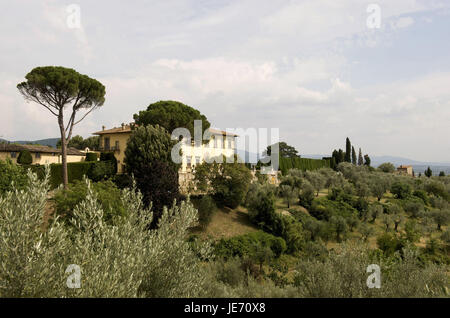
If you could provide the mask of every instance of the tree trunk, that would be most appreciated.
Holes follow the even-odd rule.
[[[68,180],[67,159],[67,144],[63,119],[63,117],[60,113],[59,119],[58,117],[59,122],[61,138],[61,148],[62,168],[62,177],[63,185],[64,189],[67,189],[68,184]]]

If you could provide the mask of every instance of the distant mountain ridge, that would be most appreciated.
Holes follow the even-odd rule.
[[[0,139],[0,142],[5,142],[21,144],[36,144],[53,147],[54,148],[56,148],[57,142],[58,142],[60,138],[46,138],[48,139],[43,139],[31,141],[9,141],[4,139]]]

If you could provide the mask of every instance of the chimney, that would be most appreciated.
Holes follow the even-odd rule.
[[[123,131],[125,128],[125,124],[123,123],[121,125]]]
[[[103,132],[105,130],[105,126],[103,124],[102,128]]]

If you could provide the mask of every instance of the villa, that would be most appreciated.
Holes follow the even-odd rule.
[[[181,148],[182,150],[182,164],[179,172],[180,178],[180,183],[182,183],[195,165],[204,162],[207,157],[213,157],[222,156],[231,157],[235,154],[236,140],[237,135],[220,130],[209,128],[209,132],[212,136],[207,142],[200,145],[195,145],[193,139],[190,144],[184,143]],[[124,160],[125,156],[125,150],[127,142],[132,133],[132,124],[122,124],[121,127],[115,127],[107,130],[103,125],[102,130],[92,134],[100,136],[100,151],[112,151],[117,159],[118,167],[118,173],[123,173],[125,170]]]

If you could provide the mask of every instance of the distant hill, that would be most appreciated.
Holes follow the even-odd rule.
[[[46,138],[48,139],[43,139],[31,141],[9,141],[4,139],[0,139],[0,141],[13,143],[22,144],[36,144],[53,147],[54,148],[56,148],[56,145],[60,138]]]

